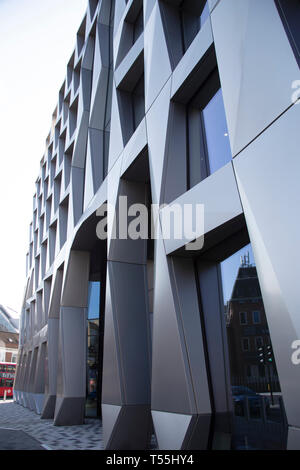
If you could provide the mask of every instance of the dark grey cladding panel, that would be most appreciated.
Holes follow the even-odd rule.
[[[108,440],[105,444],[106,444],[105,450],[144,450],[150,448],[152,425],[150,406],[148,405],[136,405],[134,406],[123,406],[120,411],[117,420]],[[109,409],[105,412],[108,413]]]
[[[150,404],[150,326],[147,293],[147,289],[146,266],[120,262],[122,263],[108,261],[108,281],[110,285],[112,304],[112,313],[114,320],[114,324],[118,355],[118,365],[124,391],[124,395],[123,399],[125,404]],[[106,399],[103,403],[109,403]]]
[[[210,390],[213,406],[216,412],[226,413],[231,411],[231,406],[230,391],[227,385],[230,383],[229,370],[228,350],[227,343],[223,296],[221,288],[220,276],[218,263],[214,262],[209,262],[198,260],[197,265],[196,274],[199,280],[199,299],[201,307],[202,325],[205,336],[205,345],[207,357],[207,368],[209,376],[210,386]]]
[[[102,394],[102,405],[121,405],[124,401],[124,387],[122,380],[120,366],[120,359],[119,359],[117,331],[115,326],[114,305],[114,297],[112,293],[113,292],[110,286],[110,279],[108,275],[106,286],[105,315],[104,345],[103,360]]]
[[[53,419],[54,417],[56,401],[56,395],[45,395],[45,397],[43,409],[41,415],[41,419]]]
[[[185,106],[178,103],[172,103],[171,101],[168,119],[168,127],[166,139],[166,149],[164,161],[165,161],[164,168],[163,179],[165,183],[162,186],[161,202],[168,204],[173,201],[187,190],[187,144],[186,113]]]
[[[173,287],[171,283],[168,262],[165,253],[162,240],[157,240],[155,251],[155,272],[154,276],[155,282],[154,288],[155,292],[154,301],[152,356],[152,384],[151,401],[153,410],[187,414],[192,414],[197,411],[192,388],[191,375],[189,368],[181,323],[178,317],[178,310],[175,305]]]
[[[108,259],[114,261],[132,262],[133,263],[145,264],[146,260],[147,240],[145,239],[139,238],[135,240],[128,237],[124,239],[118,238],[124,235],[118,231],[124,217],[127,217],[126,208],[123,212],[122,205],[121,208],[122,213],[120,216],[119,205],[119,201],[121,205],[123,200],[117,198],[115,210],[116,210],[116,239],[111,239],[108,255]],[[118,195],[120,197],[127,197],[126,206],[124,201],[124,207],[127,207],[127,213],[129,207],[134,203],[145,204],[147,201],[147,188],[145,184],[133,181],[128,181],[124,179],[120,180]],[[128,217],[129,224],[137,217],[133,216]]]
[[[54,425],[59,426],[63,426],[80,425],[84,423],[84,415],[85,401],[85,397],[65,397],[60,401],[59,406],[56,402],[56,410],[54,420]]]

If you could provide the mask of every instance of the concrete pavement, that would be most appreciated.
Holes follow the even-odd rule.
[[[18,450],[46,450],[103,450],[102,433],[101,421],[94,419],[86,419],[84,425],[78,426],[53,426],[53,420],[46,420],[42,419],[34,412],[17,404],[11,400],[4,401],[0,399],[0,450],[11,449]]]

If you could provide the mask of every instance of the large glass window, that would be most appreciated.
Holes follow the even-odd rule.
[[[220,263],[223,292],[231,387],[234,413],[233,422],[232,449],[284,449],[286,445],[286,425],[284,408],[276,365],[272,349],[272,344],[256,267],[251,245],[250,244]],[[248,315],[249,322],[244,322],[246,311]]]
[[[188,189],[192,187],[224,166],[232,159],[232,157],[222,92],[220,85],[218,70],[216,68],[211,75],[199,89],[187,105],[187,143],[188,148],[187,157]]]

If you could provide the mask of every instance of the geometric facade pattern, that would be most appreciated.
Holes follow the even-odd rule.
[[[298,39],[282,20],[281,1],[213,0],[193,2],[188,0],[89,0],[86,14],[78,31],[75,49],[68,64],[66,78],[61,88],[36,185],[27,261],[28,275],[21,320],[19,357],[15,385],[15,401],[60,425],[83,424],[86,392],[86,318],[88,303],[88,284],[92,267],[99,271],[105,288],[101,313],[104,321],[101,357],[101,403],[105,449],[147,449],[153,429],[160,449],[227,449],[230,441],[232,405],[220,276],[220,262],[251,241],[274,351],[289,427],[288,448],[300,448],[300,408],[298,404],[300,368],[291,361],[292,343],[300,337],[298,282],[300,276],[299,233],[299,139],[300,105],[291,101],[293,81],[300,79],[296,44]],[[127,196],[128,204],[204,204],[204,245],[200,250],[186,251],[185,246],[203,233],[189,239],[164,238],[164,208],[160,209],[154,240],[113,238],[110,214],[107,241],[97,239],[98,210],[108,203],[116,207],[116,219],[123,217],[117,205],[120,196]],[[205,142],[202,110],[220,88],[222,92],[232,158],[214,170],[208,163],[209,147]]]

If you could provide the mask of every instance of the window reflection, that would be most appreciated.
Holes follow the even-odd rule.
[[[86,396],[86,417],[97,417],[98,412],[97,393],[99,362],[99,329],[100,307],[100,281],[89,281],[88,303],[87,326],[87,380],[86,389],[87,387]]]
[[[285,415],[280,386],[269,330],[252,249],[250,244],[221,263],[221,273],[224,302],[224,311],[226,323],[229,363],[234,415],[233,424],[232,449],[284,449],[286,445],[286,432]]]
[[[91,281],[90,283],[89,281],[88,302],[88,319],[99,318],[100,300],[100,282],[96,281]]]
[[[203,116],[206,140],[208,157],[209,173],[212,174],[230,161],[232,157],[229,140],[224,106],[222,92],[220,88],[203,110]]]

